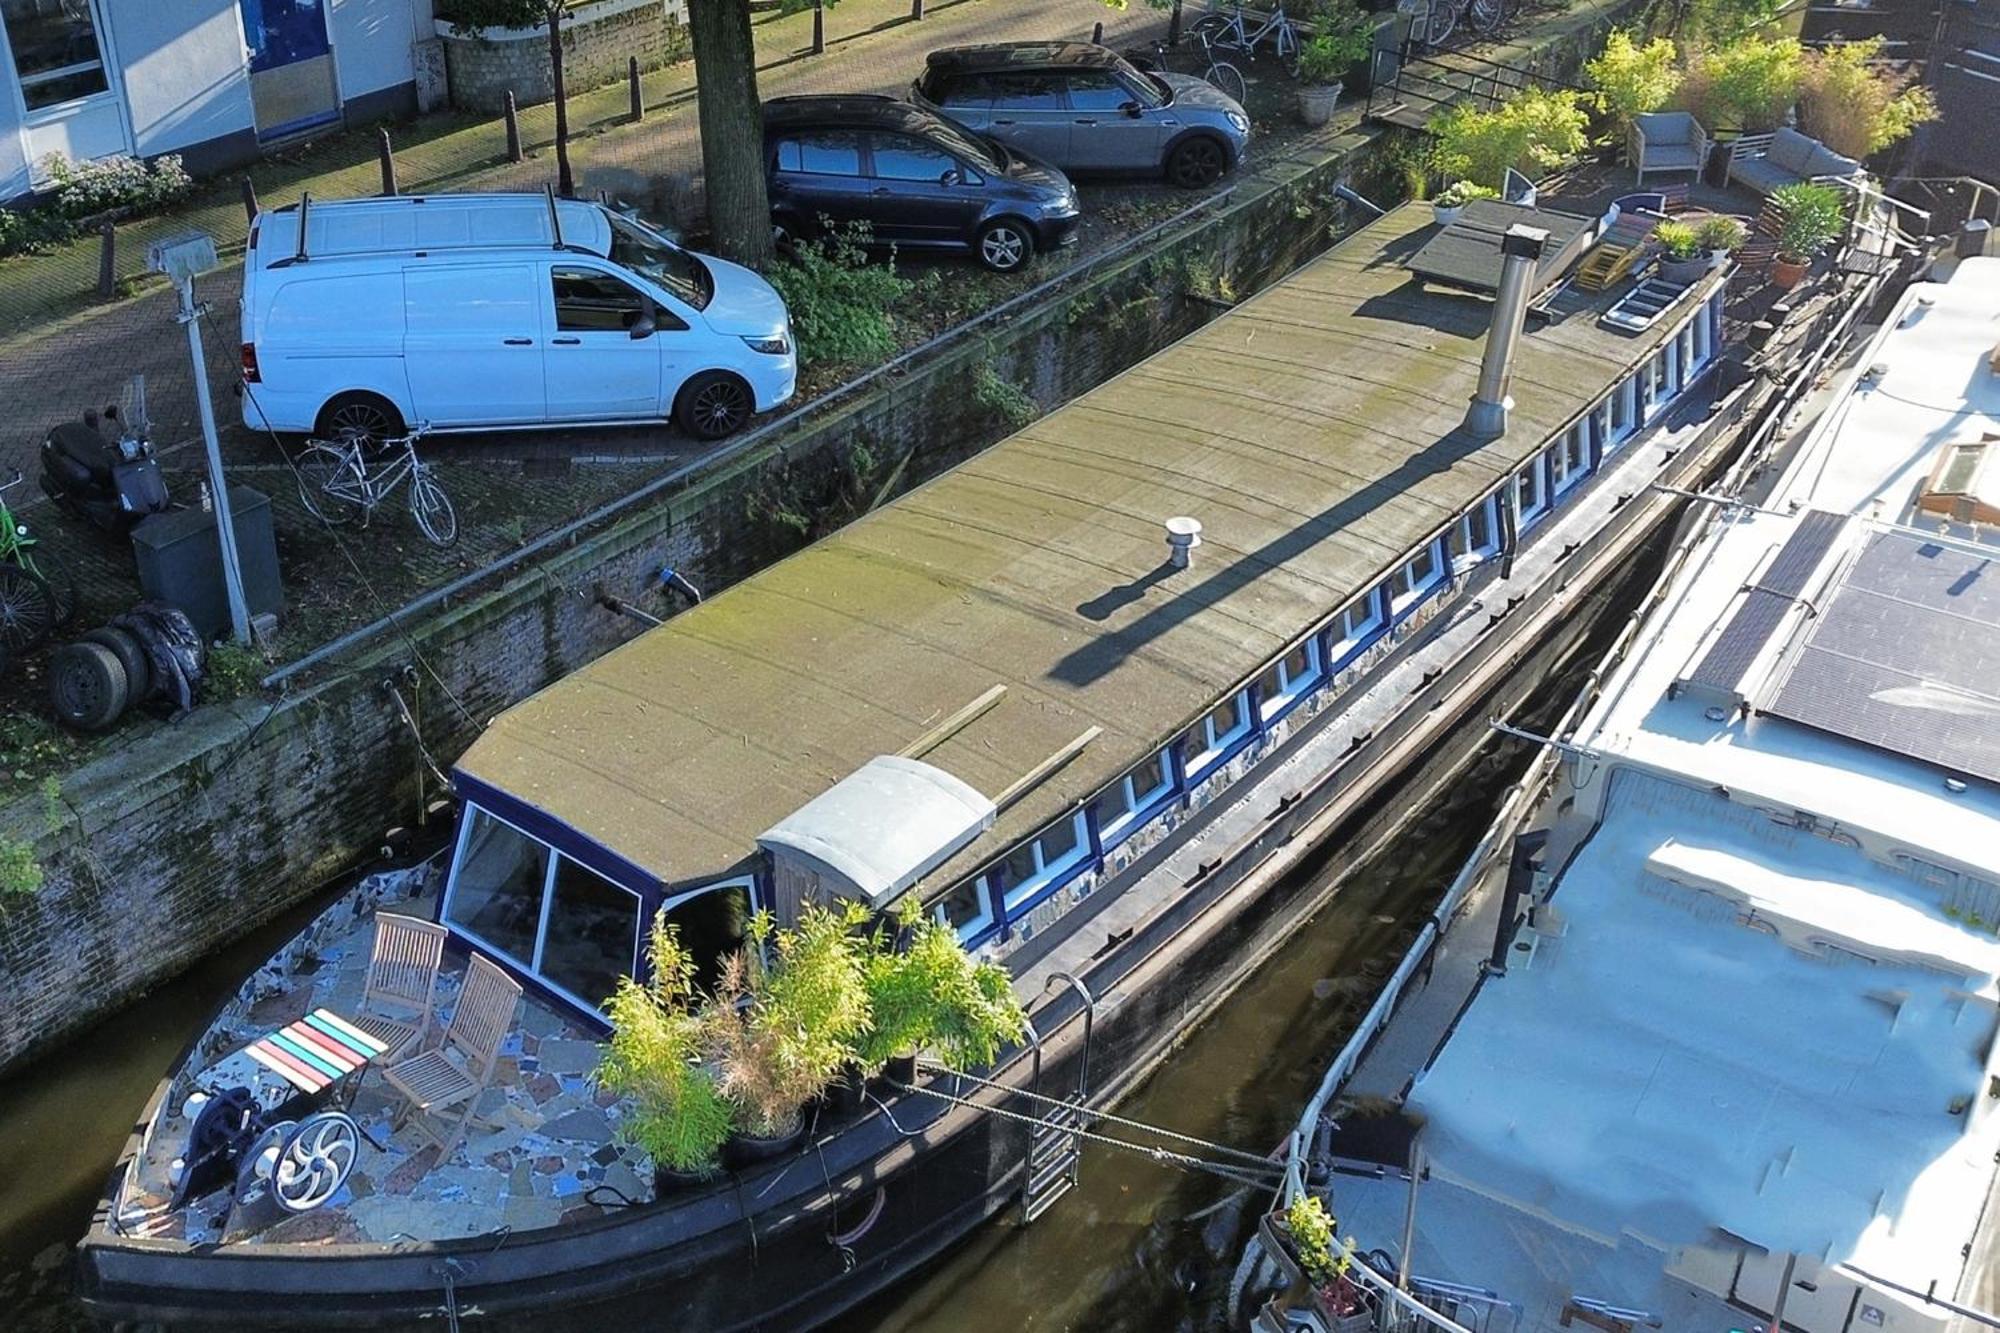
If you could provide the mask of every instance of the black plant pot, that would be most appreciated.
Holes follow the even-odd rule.
[[[727,1168],[739,1170],[790,1154],[801,1144],[805,1136],[805,1124],[802,1117],[800,1123],[787,1134],[775,1137],[764,1137],[734,1132],[723,1148],[723,1162]]]
[[[702,1171],[684,1171],[656,1162],[654,1169],[654,1188],[656,1198],[663,1198],[672,1194],[697,1188],[714,1180],[720,1172],[714,1166]]]
[[[892,1057],[887,1063],[884,1073],[885,1078],[904,1085],[915,1085],[917,1078],[917,1056],[913,1053]]]
[[[866,1106],[867,1074],[858,1065],[848,1065],[828,1088],[822,1099],[829,1112],[838,1117],[852,1117],[859,1114]]]

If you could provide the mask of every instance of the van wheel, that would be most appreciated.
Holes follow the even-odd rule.
[[[752,415],[753,401],[748,385],[736,375],[719,371],[708,371],[693,376],[684,384],[677,397],[674,409],[674,419],[683,431],[701,440],[717,440],[740,429]]]
[[[360,392],[337,395],[324,406],[316,421],[314,434],[320,439],[338,440],[345,436],[363,438],[371,448],[406,433],[403,418],[393,404],[378,395]]]
[[[1003,218],[987,224],[978,234],[976,252],[982,264],[991,271],[1009,273],[1019,270],[1032,258],[1035,248],[1034,237],[1025,224],[1010,218]]]

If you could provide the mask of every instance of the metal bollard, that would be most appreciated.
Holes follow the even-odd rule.
[[[506,149],[507,157],[510,162],[520,162],[524,160],[516,103],[514,93],[510,90],[505,93],[504,106],[504,116],[506,136]]]
[[[391,138],[387,128],[378,126],[377,133],[381,186],[380,194],[385,197],[395,197],[399,193],[394,162]]]
[[[1102,21],[1094,22],[1091,42],[1095,45],[1102,45],[1104,28]]]
[[[911,7],[911,19],[921,21],[925,16],[925,0],[912,0]]]
[[[105,222],[98,227],[101,240],[100,265],[97,286],[97,297],[108,300],[115,296],[117,284],[115,246],[115,226],[110,222]]]
[[[241,194],[247,221],[254,222],[258,215],[260,207],[254,184],[250,177],[246,175],[241,178]]]
[[[643,120],[644,111],[638,58],[631,55],[628,59],[628,74],[630,113],[631,120],[636,123]]]
[[[826,49],[824,18],[824,0],[814,0],[813,13],[813,34],[811,52],[816,55],[824,54]]]

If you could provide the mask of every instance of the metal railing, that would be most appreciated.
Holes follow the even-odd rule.
[[[1365,117],[1395,105],[1421,101],[1418,111],[1436,110],[1468,99],[1489,110],[1527,89],[1589,91],[1580,86],[1530,68],[1452,50],[1448,63],[1428,53],[1431,48],[1413,33],[1393,51],[1377,48],[1372,54],[1370,89],[1364,108]],[[1383,75],[1384,60],[1395,59],[1394,74]],[[1428,88],[1444,89],[1442,96]]]

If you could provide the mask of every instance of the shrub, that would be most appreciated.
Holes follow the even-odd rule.
[[[766,276],[788,306],[802,366],[835,366],[878,362],[893,354],[897,345],[890,314],[891,307],[911,292],[915,285],[895,272],[893,262],[870,264],[866,250],[872,233],[865,223],[834,230],[818,240],[801,243],[790,257],[771,263]]]
[[[1612,31],[1601,54],[1584,67],[1600,108],[1614,119],[1622,133],[1636,115],[1654,111],[1666,105],[1681,82],[1675,45],[1670,39],[1659,38],[1639,47],[1626,31]]]
[[[1692,224],[1676,221],[1661,222],[1654,230],[1653,237],[1661,247],[1663,253],[1669,260],[1682,261],[1693,259],[1699,252],[1700,246],[1697,229]]]
[[[148,162],[123,154],[74,163],[58,152],[45,157],[41,162],[53,185],[57,210],[67,218],[78,219],[119,208],[155,210],[186,194],[193,186],[179,155],[169,154]]]
[[[1798,41],[1787,37],[1770,41],[1748,37],[1701,53],[1692,60],[1678,100],[1710,129],[1739,129],[1745,132],[1762,132],[1777,128],[1798,96],[1804,75],[1803,49]]]
[[[1920,124],[1937,119],[1939,111],[1929,90],[1915,84],[1914,72],[1884,70],[1871,64],[1879,55],[1883,40],[1878,37],[1811,52],[1805,56],[1799,117],[1806,131],[1841,154],[1861,159],[1909,137]]]
[[[1318,31],[1300,47],[1296,72],[1300,83],[1310,86],[1324,86],[1339,82],[1348,72],[1368,59],[1374,43],[1375,31],[1371,22],[1348,0],[1313,5],[1307,19]]]
[[[1005,1045],[1022,1040],[1027,1021],[1005,969],[991,962],[975,962],[962,946],[953,927],[923,913],[920,902],[911,894],[896,905],[896,932],[880,929],[872,936],[864,965],[872,1025],[854,1048],[854,1058],[866,1068],[879,1068],[891,1058],[932,1048],[947,1067],[959,1070],[991,1064]],[[906,936],[905,948],[896,949],[897,935]]]
[[[647,985],[623,976],[606,1008],[614,1030],[602,1053],[597,1073],[598,1084],[630,1100],[633,1104],[620,1129],[657,1164],[682,1172],[700,1173],[712,1170],[732,1127],[732,1111],[710,1071],[698,1064],[701,1026],[689,1008],[693,995],[693,960],[681,946],[674,928],[657,916],[647,942],[653,977]]]
[[[1333,1249],[1335,1222],[1317,1196],[1301,1191],[1288,1207],[1285,1214],[1286,1229],[1297,1252],[1301,1267],[1310,1281],[1319,1286],[1330,1284],[1338,1276]]]
[[[1836,186],[1808,182],[1781,187],[1771,193],[1770,200],[1784,215],[1777,242],[1782,252],[1799,259],[1808,259],[1820,252],[1840,233],[1846,222],[1843,196]]]
[[[1587,118],[1576,92],[1529,90],[1490,112],[1459,105],[1433,118],[1429,127],[1437,137],[1436,162],[1444,174],[1495,187],[1500,186],[1509,167],[1531,176],[1542,176],[1585,148]]]
[[[1725,215],[1711,215],[1696,225],[1697,243],[1702,250],[1733,252],[1741,248],[1747,238],[1746,228],[1738,219]]]
[[[1476,200],[1498,198],[1499,190],[1465,180],[1455,182],[1439,193],[1433,201],[1434,205],[1447,208],[1461,207]]]
[[[1675,13],[1670,28],[1681,39],[1720,42],[1731,41],[1765,28],[1778,18],[1784,7],[1784,0],[1670,0]]]
[[[74,237],[76,229],[68,219],[51,209],[15,210],[0,208],[0,257],[45,251]]]

